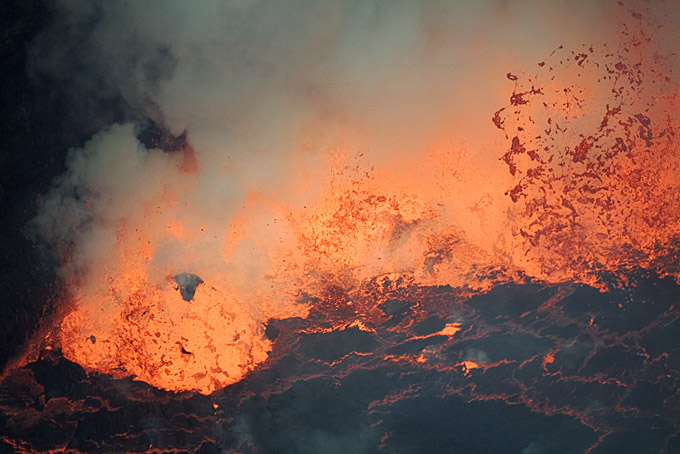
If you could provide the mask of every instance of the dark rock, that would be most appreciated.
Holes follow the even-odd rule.
[[[197,287],[204,282],[200,277],[194,274],[188,273],[181,273],[172,277],[178,285],[177,288],[185,301],[189,302],[193,299]]]

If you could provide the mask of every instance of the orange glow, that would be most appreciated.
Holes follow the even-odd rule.
[[[258,363],[266,359],[270,342],[264,339],[262,327],[248,315],[247,306],[214,283],[209,288],[200,285],[192,302],[186,302],[169,285],[165,288],[150,288],[139,290],[118,301],[116,313],[102,309],[101,313],[93,313],[83,310],[75,310],[62,321],[62,346],[65,356],[78,359],[82,365],[92,370],[105,371],[119,377],[133,374],[139,379],[156,386],[172,390],[193,389],[207,393],[239,380]],[[113,282],[111,291],[117,295],[125,292]]]

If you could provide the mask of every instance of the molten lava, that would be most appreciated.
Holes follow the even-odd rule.
[[[639,267],[676,275],[678,270],[672,256],[677,248],[680,230],[680,162],[678,128],[678,84],[669,79],[673,58],[656,53],[642,21],[638,19],[625,28],[618,48],[605,45],[600,49],[585,45],[581,52],[557,50],[541,67],[537,74],[516,82],[510,105],[495,113],[494,124],[505,132],[512,144],[502,158],[515,178],[514,186],[507,193],[516,205],[518,223],[514,226],[515,235],[524,245],[526,257],[517,259],[528,274],[548,281],[575,280],[599,286],[607,275],[623,279],[626,271]]]

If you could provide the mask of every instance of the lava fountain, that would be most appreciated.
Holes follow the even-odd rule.
[[[109,43],[94,50],[100,61],[87,69],[101,77],[103,60],[116,68],[102,83],[117,87],[131,113],[123,124],[112,125],[69,153],[66,172],[45,198],[35,228],[59,253],[64,282],[63,315],[46,337],[51,346],[90,371],[135,378],[170,391],[192,390],[207,394],[237,382],[266,361],[274,343],[266,328],[268,321],[320,315],[341,325],[367,328],[378,307],[343,312],[342,307],[359,304],[352,292],[377,278],[404,279],[416,286],[449,286],[466,295],[483,292],[502,282],[586,283],[603,289],[623,283],[626,270],[639,267],[678,277],[677,250],[680,227],[677,80],[669,36],[648,10],[640,14],[620,5],[591,11],[589,43],[580,48],[578,32],[555,51],[522,47],[499,51],[509,29],[501,27],[502,7],[480,6],[476,13],[492,18],[493,25],[459,32],[475,36],[475,46],[460,45],[446,20],[460,21],[453,8],[440,15],[434,6],[400,5],[394,9],[310,6],[307,19],[282,10],[257,15],[243,5],[223,14],[161,12],[161,19],[145,24],[146,6],[102,6],[98,11],[78,11],[73,28],[94,23],[88,43]],[[176,23],[180,30],[205,30],[195,35],[168,36],[162,22]],[[112,33],[127,20],[139,34]],[[502,56],[496,62],[478,56],[480,49]],[[258,33],[237,24],[241,19],[255,22]],[[275,18],[287,27],[267,27]],[[468,359],[467,370],[482,366]],[[214,33],[231,27],[240,33]]]

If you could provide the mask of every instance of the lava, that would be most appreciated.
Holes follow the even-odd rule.
[[[226,115],[229,133],[217,108],[184,125],[181,119],[181,92],[162,87],[175,110],[155,104],[172,128],[148,120],[113,125],[69,153],[66,172],[46,196],[34,226],[59,255],[64,286],[59,314],[21,365],[3,375],[1,401],[7,432],[0,440],[14,449],[34,452],[108,450],[161,452],[227,444],[239,452],[267,451],[273,437],[280,419],[318,424],[327,413],[351,426],[339,444],[356,439],[386,451],[413,448],[400,436],[416,424],[408,419],[415,414],[429,425],[451,429],[471,422],[445,419],[469,411],[471,420],[495,411],[500,420],[564,424],[580,436],[569,437],[571,451],[616,448],[619,435],[640,426],[648,427],[657,449],[671,451],[680,439],[677,349],[667,346],[680,327],[680,311],[671,300],[680,282],[680,172],[677,62],[661,25],[640,12],[626,13],[615,41],[587,43],[577,49],[560,46],[530,69],[504,68],[490,92],[502,92],[506,103],[487,113],[474,138],[458,133],[449,117],[473,115],[469,100],[452,97],[433,107],[414,106],[415,116],[333,98],[311,83],[300,87],[286,77],[284,86],[301,98],[285,102],[265,90],[273,100],[256,116],[238,99],[245,120]],[[52,445],[20,439],[38,420],[54,438]],[[546,443],[539,429],[537,439],[520,438],[513,447],[517,452],[539,452]],[[311,101],[315,109],[295,112],[293,123],[283,123],[289,105]],[[136,412],[143,412],[146,426],[119,427]],[[417,411],[420,404],[441,409],[431,421]],[[327,442],[329,430],[322,426],[315,439]],[[321,395],[323,412],[306,400]],[[412,138],[404,119],[418,123]],[[212,100],[202,92],[198,99],[213,108]],[[334,39],[324,31],[320,46]],[[178,429],[164,439],[166,425]],[[274,71],[268,61],[258,71]],[[288,450],[305,452],[291,441]],[[423,87],[403,99],[417,98]]]
[[[584,46],[582,51],[556,50],[535,75],[517,81],[511,104],[494,115],[494,123],[513,143],[502,158],[517,181],[507,193],[515,203],[522,219],[514,228],[518,238],[523,239],[527,253],[528,274],[550,281],[575,280],[596,285],[607,275],[624,279],[626,271],[638,266],[678,276],[672,257],[664,257],[665,251],[674,250],[679,230],[678,172],[677,105],[678,85],[670,79],[672,59],[653,50],[655,35],[659,30],[651,30],[643,18],[635,15],[636,20],[622,27],[621,40],[617,45]],[[512,102],[519,95],[522,103]]]

